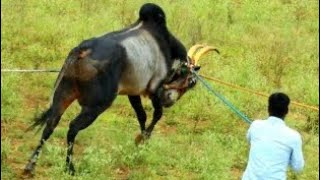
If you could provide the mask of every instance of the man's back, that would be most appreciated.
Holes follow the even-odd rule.
[[[270,116],[267,120],[257,120],[252,123],[248,131],[247,138],[251,145],[249,157],[249,161],[245,172],[243,176],[243,180],[268,179],[286,179],[286,173],[288,165],[290,164],[294,171],[299,171],[303,169],[304,163],[301,147],[302,142],[300,134],[286,126],[283,120],[274,116]]]

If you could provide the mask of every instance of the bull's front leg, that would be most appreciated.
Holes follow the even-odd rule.
[[[155,126],[162,116],[163,112],[163,110],[161,102],[159,97],[155,95],[154,95],[151,100],[152,100],[152,104],[154,108],[153,117],[152,121],[145,131],[145,135],[148,137],[150,137],[153,130]]]
[[[149,139],[153,130],[155,126],[162,116],[163,112],[162,104],[161,103],[160,99],[157,95],[153,95],[151,98],[152,104],[154,108],[153,118],[152,121],[148,127],[144,130],[143,129],[141,134],[137,136],[135,140],[136,144],[140,144],[144,142],[145,140]]]
[[[163,110],[160,98],[157,95],[153,95],[151,99],[154,110],[153,115],[152,121],[151,122],[142,135],[143,135],[144,139],[146,139],[150,138],[152,132],[155,126],[162,116],[163,112]]]
[[[146,126],[145,125],[147,117],[142,105],[140,96],[128,96],[129,98],[130,103],[133,108],[135,111],[137,118],[138,119],[141,131],[142,134],[144,132],[146,128],[145,128]]]

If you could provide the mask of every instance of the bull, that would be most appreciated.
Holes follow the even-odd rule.
[[[140,127],[141,133],[136,139],[137,142],[150,136],[156,124],[163,114],[163,107],[170,107],[188,90],[196,85],[196,77],[191,73],[200,69],[197,62],[201,55],[211,50],[217,50],[212,47],[200,45],[193,46],[188,53],[182,43],[169,32],[166,25],[166,19],[164,11],[157,4],[147,3],[140,8],[138,20],[127,28],[83,41],[76,47],[71,50],[56,80],[50,107],[36,119],[34,123],[29,129],[45,126],[39,143],[30,158],[24,170],[28,174],[33,173],[41,148],[48,139],[58,124],[62,115],[68,107],[76,99],[81,107],[81,111],[74,120],[71,121],[67,135],[67,147],[66,168],[70,174],[74,174],[75,170],[72,160],[73,149],[75,138],[79,131],[85,129],[94,122],[97,117],[109,107],[118,95],[127,95],[130,103],[136,114]],[[150,98],[154,109],[153,117],[150,125],[146,127],[146,121],[147,117],[141,102],[141,96],[146,96]]]

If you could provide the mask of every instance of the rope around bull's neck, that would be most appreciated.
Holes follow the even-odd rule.
[[[208,90],[211,94],[212,93],[225,103],[231,110],[237,114],[240,118],[246,122],[246,123],[251,124],[252,122],[249,118],[240,111],[231,103],[223,96],[213,89],[209,84],[210,83],[208,83],[199,76],[196,71],[192,70],[192,72]]]

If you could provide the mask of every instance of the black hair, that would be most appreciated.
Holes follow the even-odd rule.
[[[269,98],[268,103],[269,101],[268,107],[269,115],[272,116],[278,117],[283,119],[288,112],[288,107],[290,102],[290,98],[285,94],[280,92],[276,93],[273,93]]]

